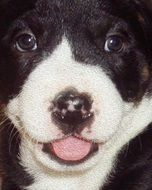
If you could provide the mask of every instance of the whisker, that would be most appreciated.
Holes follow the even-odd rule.
[[[11,149],[13,140],[15,137],[17,133],[17,130],[13,135],[13,133],[15,129],[15,127],[13,127],[11,131],[9,137],[9,141],[8,139],[9,143],[9,154],[11,154]]]
[[[3,118],[1,118],[0,125],[0,134],[2,131],[6,126],[7,125],[2,125],[7,121],[9,121],[7,117]]]
[[[3,119],[1,118],[2,121],[0,122],[0,126],[4,124],[8,119],[9,118],[5,118]]]
[[[126,158],[128,154],[129,150],[130,143],[128,142],[126,146],[125,154],[124,157]]]

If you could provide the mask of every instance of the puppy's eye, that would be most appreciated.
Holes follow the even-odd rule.
[[[106,50],[104,51],[111,52],[119,52],[123,49],[123,45],[124,45],[122,37],[118,36],[110,36],[106,41],[104,49]]]
[[[32,51],[37,49],[37,45],[36,41],[35,36],[31,34],[25,33],[26,34],[22,34],[17,37],[15,45],[17,50],[21,52]]]

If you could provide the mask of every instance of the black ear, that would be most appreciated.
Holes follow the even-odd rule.
[[[145,0],[145,4],[151,9],[152,9],[152,1],[150,0]]]
[[[135,0],[135,5],[137,18],[143,31],[144,37],[145,42],[144,45],[146,49],[146,51],[145,53],[148,59],[147,60],[149,64],[151,72],[152,70],[152,1],[150,0]]]
[[[22,15],[25,12],[34,8],[35,4],[35,2],[38,0],[22,0],[24,1],[20,0],[0,0],[0,24],[1,22],[0,31],[0,38],[1,38],[8,28],[12,22],[14,20],[18,17]]]
[[[135,16],[141,27],[143,31],[146,42],[146,44],[152,51],[152,5],[151,0],[127,0],[128,6],[131,6],[132,11],[133,11]]]

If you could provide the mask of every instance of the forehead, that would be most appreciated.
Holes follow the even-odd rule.
[[[29,28],[33,29],[33,32],[38,33],[36,32],[44,27],[44,31],[49,30],[52,28],[52,30],[57,27],[61,31],[63,31],[63,26],[69,27],[73,26],[73,30],[77,28],[80,23],[82,31],[83,25],[96,30],[95,26],[99,26],[101,29],[104,28],[111,27],[111,24],[121,19],[121,21],[127,21],[127,23],[131,23],[130,20],[136,20],[135,12],[130,4],[124,3],[127,1],[115,0],[29,0],[23,1],[19,0],[13,1],[15,0],[2,0],[6,3],[0,3],[0,11],[3,13],[0,17],[1,26],[0,37],[5,35],[9,27],[14,23],[15,27],[19,28],[24,29],[24,25],[21,24],[25,21],[25,26],[29,27]],[[22,21],[16,24],[16,20]],[[11,26],[11,31],[13,28]],[[133,25],[130,27],[134,27]]]
[[[42,0],[24,1],[22,6],[20,0],[15,1],[11,0],[9,1],[13,3],[8,4],[6,9],[7,15],[4,16],[5,21],[0,22],[5,24],[3,28],[9,29],[7,28],[13,23],[15,28],[19,28],[23,29],[27,27],[28,28],[32,29],[35,34],[45,34],[45,32],[49,33],[49,31],[54,32],[60,34],[66,31],[70,31],[72,28],[72,34],[75,30],[78,33],[83,31],[84,28],[88,28],[91,29],[91,33],[99,32],[103,31],[105,34],[108,30],[108,29],[118,21],[123,23],[123,27],[125,27],[124,22],[128,20],[124,16],[124,9],[127,13],[127,9],[122,8],[122,2],[116,3],[118,1],[108,0],[50,0]],[[132,12],[129,10],[129,15]],[[13,30],[13,27],[10,28]]]
[[[90,21],[91,20],[95,20],[99,21],[100,20],[104,21],[105,20],[110,19],[110,15],[112,17],[118,18],[123,17],[124,11],[127,12],[127,10],[125,6],[121,1],[105,0],[50,0],[34,0],[30,1],[28,0],[21,3],[21,1],[17,0],[16,1],[10,0],[9,2],[4,9],[1,10],[6,13],[4,17],[7,23],[21,17],[22,16],[24,16],[24,18],[28,16],[34,16],[46,18],[49,20],[52,19],[55,21],[60,19],[65,23],[70,23],[81,22],[85,23]],[[129,12],[131,14],[130,9]]]
[[[113,12],[117,12],[115,4],[114,5],[113,1],[105,0],[59,0],[38,0],[35,5],[35,13],[37,13],[42,17],[47,17],[55,19],[62,19],[62,22],[66,23],[70,23],[81,22],[85,23],[93,19],[94,20],[103,20],[107,19],[107,16],[114,16]]]
[[[97,13],[97,14],[106,7],[110,6],[109,5],[108,1],[101,0],[103,1],[97,0],[51,0],[53,1],[45,0],[38,0],[35,5],[36,5],[37,10],[39,10],[43,13],[47,11],[47,13],[51,13],[53,10],[57,13],[61,13],[64,18],[64,19],[71,16],[82,15],[84,15],[89,16],[95,14],[93,13]],[[71,19],[74,18],[73,16]]]

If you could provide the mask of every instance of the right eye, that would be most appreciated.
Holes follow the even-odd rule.
[[[105,47],[104,46],[105,51],[113,53],[111,52],[120,52],[123,48],[124,43],[123,40],[120,36],[114,35],[116,36],[111,36],[106,40]]]
[[[32,51],[37,49],[37,44],[36,39],[34,35],[29,33],[24,33],[20,35],[16,38],[15,46],[18,51],[23,52]]]

